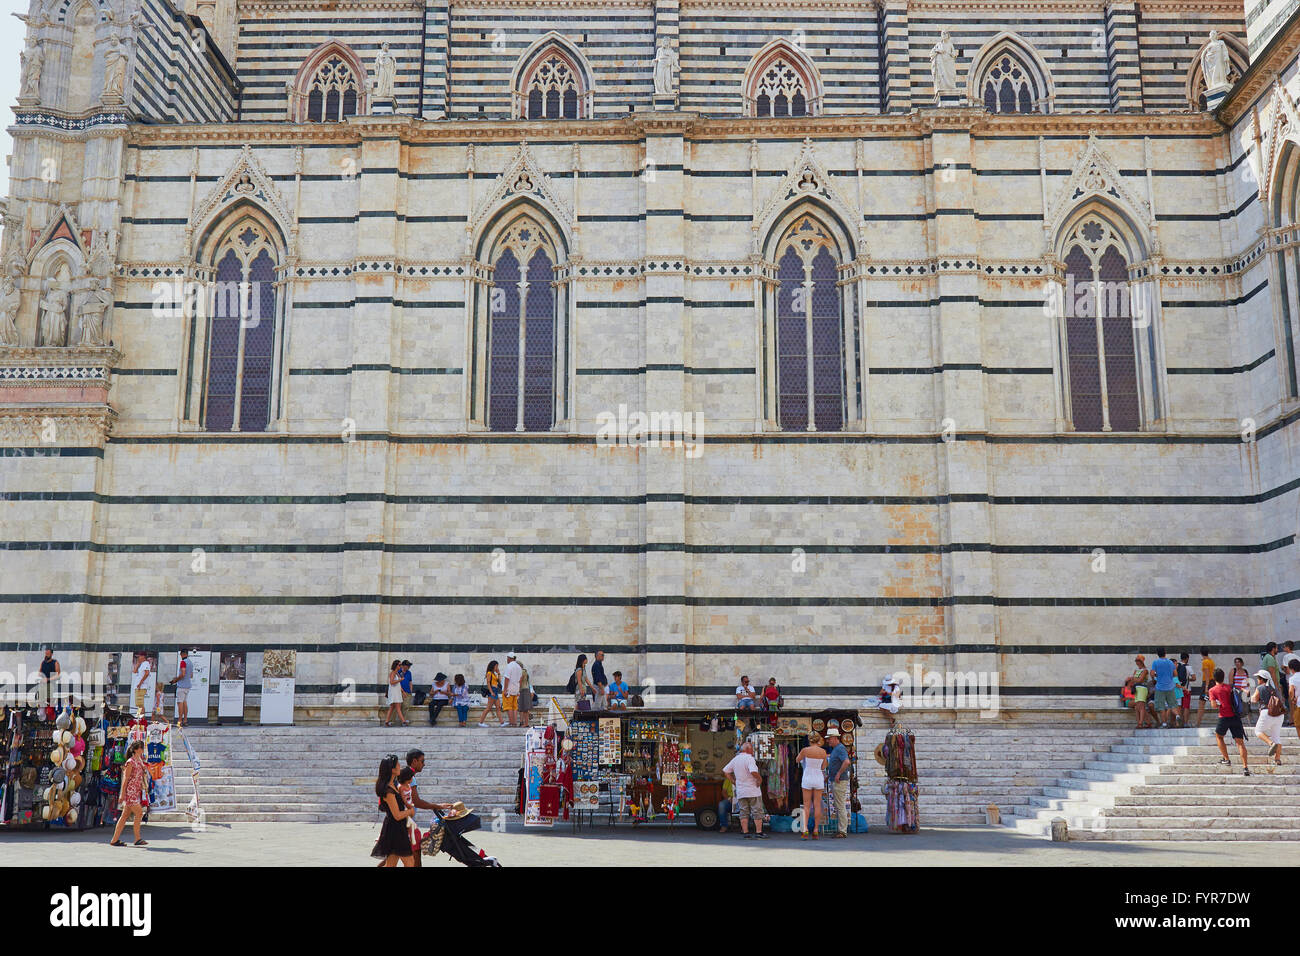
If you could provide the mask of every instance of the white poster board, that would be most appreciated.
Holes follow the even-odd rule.
[[[295,688],[296,650],[268,649],[263,653],[263,672],[261,693],[260,724],[292,724]]]
[[[187,722],[205,723],[207,719],[210,693],[212,653],[206,650],[189,650],[186,659],[191,685],[187,701],[188,707]],[[174,665],[169,680],[179,674],[179,652],[171,663]],[[173,706],[173,717],[179,717],[178,703],[174,699]]]
[[[218,719],[242,720],[244,713],[244,701],[246,677],[246,654],[242,651],[227,651],[220,653],[218,675]]]

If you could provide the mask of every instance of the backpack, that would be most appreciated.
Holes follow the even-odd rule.
[[[567,693],[571,694],[576,693],[577,677],[576,669],[570,676],[565,688]]]
[[[1240,693],[1234,686],[1231,690],[1231,702],[1233,711],[1235,716],[1239,717],[1243,716],[1245,709]]]
[[[1267,707],[1267,714],[1271,717],[1279,717],[1283,715],[1285,711],[1280,694],[1275,689],[1269,697]]]

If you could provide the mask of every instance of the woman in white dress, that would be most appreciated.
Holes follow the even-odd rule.
[[[801,839],[817,839],[822,820],[822,798],[825,787],[825,770],[828,756],[822,745],[823,739],[820,734],[813,732],[809,737],[809,745],[803,748],[796,757],[796,762],[802,766],[802,783],[804,831],[801,835]]]
[[[388,683],[387,699],[389,706],[384,726],[391,726],[394,713],[403,726],[409,725],[401,710],[403,698],[401,685],[402,675],[401,660],[394,660],[390,668]]]

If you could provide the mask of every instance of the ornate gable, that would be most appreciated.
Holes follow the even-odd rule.
[[[553,214],[569,241],[571,258],[576,256],[576,219],[569,204],[557,194],[549,177],[541,170],[526,141],[521,140],[515,155],[495,181],[488,193],[478,205],[466,228],[467,254],[472,254],[473,240],[498,211],[521,197],[530,198]]]
[[[763,206],[753,225],[753,254],[761,254],[760,243],[786,209],[805,198],[815,199],[837,212],[853,231],[852,237],[860,256],[864,255],[861,214],[843,198],[834,185],[831,176],[817,156],[812,140],[806,137],[797,159]]]
[[[1263,133],[1263,158],[1258,171],[1258,190],[1260,201],[1265,204],[1269,196],[1284,142],[1288,139],[1300,143],[1300,120],[1296,106],[1279,79],[1275,79],[1274,91],[1268,106],[1270,114],[1268,128]]]
[[[292,242],[293,231],[292,226],[293,218],[289,206],[249,145],[245,144],[229,171],[199,204],[186,231],[185,251],[187,255],[194,253],[193,244],[196,236],[202,236],[210,224],[228,209],[241,201],[250,201],[258,205],[278,222],[285,236]],[[289,248],[288,255],[294,256],[294,250]]]
[[[66,204],[61,204],[47,225],[33,235],[27,260],[30,264],[42,248],[51,242],[62,239],[72,243],[85,258],[87,253],[88,230],[83,230],[79,227],[75,216]]]
[[[1080,157],[1070,178],[1049,208],[1044,224],[1046,245],[1049,251],[1053,249],[1056,238],[1072,212],[1089,199],[1099,199],[1123,211],[1147,231],[1152,250],[1156,249],[1156,227],[1150,205],[1126,185],[1118,168],[1103,148],[1095,133],[1091,133],[1086,147]]]

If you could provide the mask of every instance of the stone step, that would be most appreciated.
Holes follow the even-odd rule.
[[[1213,829],[1201,827],[1183,827],[1162,829],[1114,828],[1109,826],[1097,831],[1070,828],[1070,840],[1114,841],[1124,842],[1189,841],[1203,842],[1218,841],[1249,841],[1253,842],[1300,841],[1300,828],[1280,829]]]

